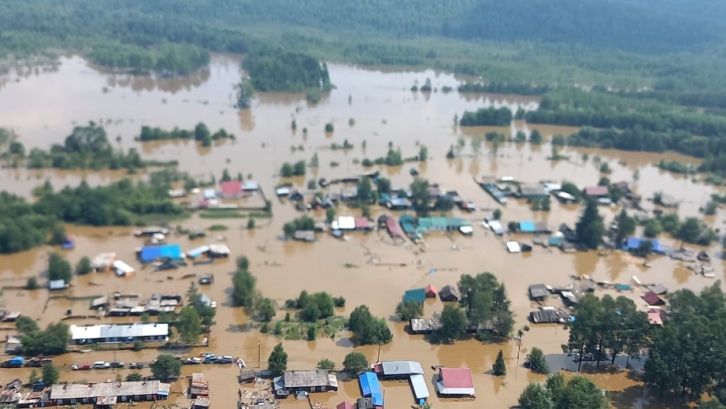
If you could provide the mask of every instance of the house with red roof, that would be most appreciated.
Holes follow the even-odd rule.
[[[439,395],[443,397],[459,397],[464,396],[475,397],[475,390],[473,385],[473,381],[470,369],[466,368],[440,368],[438,378],[436,381],[436,389]]]
[[[226,181],[221,183],[222,198],[227,199],[239,199],[242,195],[242,182],[236,181]]]
[[[587,196],[597,198],[605,197],[609,196],[608,186],[592,186],[590,187],[586,187],[583,191],[586,197]]]
[[[426,298],[436,298],[438,295],[438,290],[433,285],[429,285],[425,288]]]

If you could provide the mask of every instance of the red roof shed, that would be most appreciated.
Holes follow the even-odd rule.
[[[608,187],[606,186],[593,186],[591,187],[586,187],[584,190],[585,195],[590,196],[598,197],[602,196],[606,196],[609,194]]]
[[[223,197],[230,197],[237,196],[241,195],[242,189],[241,191],[242,183],[237,181],[226,181],[221,183],[221,189]]]
[[[438,290],[432,285],[428,285],[425,289],[427,299],[428,298],[436,298],[438,295]]]
[[[665,303],[655,292],[651,291],[649,291],[649,292],[642,296],[641,298],[649,305],[664,305]]]
[[[386,219],[386,227],[389,234],[392,238],[396,238],[401,236],[399,228],[397,223],[395,219],[391,217],[390,217]]]
[[[354,406],[351,404],[347,402],[342,402],[336,406],[336,409],[354,409]]]
[[[358,230],[365,230],[370,229],[370,224],[367,218],[363,217],[355,217],[355,229]]]

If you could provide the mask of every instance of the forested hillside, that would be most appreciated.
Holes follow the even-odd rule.
[[[69,47],[88,51],[89,57],[101,64],[179,73],[196,68],[207,59],[194,48],[178,48],[179,60],[165,60],[164,43],[192,45],[214,51],[245,52],[260,45],[281,45],[291,50],[309,52],[320,58],[342,59],[356,63],[428,66],[483,76],[490,80],[547,83],[568,81],[624,86],[659,84],[661,88],[711,87],[715,84],[726,84],[722,68],[726,58],[726,23],[720,18],[726,15],[726,2],[716,0],[637,0],[451,0],[438,2],[425,0],[190,0],[181,2],[176,0],[5,0],[0,3],[0,56],[10,53],[21,55],[51,47]]]

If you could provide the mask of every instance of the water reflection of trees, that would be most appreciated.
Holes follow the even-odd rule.
[[[157,90],[174,94],[180,91],[188,91],[201,86],[209,80],[211,73],[209,68],[201,69],[183,77],[163,78],[153,75],[148,75],[138,76],[127,74],[119,73],[108,68],[94,67],[98,71],[107,75],[106,83],[110,87],[116,87],[131,88],[134,92],[149,91]]]

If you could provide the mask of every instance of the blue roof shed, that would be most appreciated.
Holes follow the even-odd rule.
[[[523,221],[519,223],[519,229],[521,232],[528,233],[534,233],[535,231],[535,226],[534,222],[530,221]]]
[[[167,245],[155,246],[150,246],[142,248],[140,255],[141,262],[148,263],[160,258],[180,259],[182,258],[182,254],[180,246],[176,244],[171,244]]]
[[[426,297],[426,293],[424,288],[419,288],[421,289],[416,289],[408,290],[404,293],[404,297],[403,301],[406,302],[411,301],[415,301],[421,303],[425,301]]]
[[[372,372],[365,372],[359,375],[359,381],[363,397],[371,397],[374,405],[384,407],[383,395],[381,390],[379,381],[376,374]]]
[[[660,254],[665,254],[665,249],[661,246],[657,240],[646,239],[642,238],[630,237],[626,241],[625,246],[625,250],[629,251],[633,251],[638,250],[642,242],[646,241],[650,241],[652,244],[652,249],[653,253]]]

